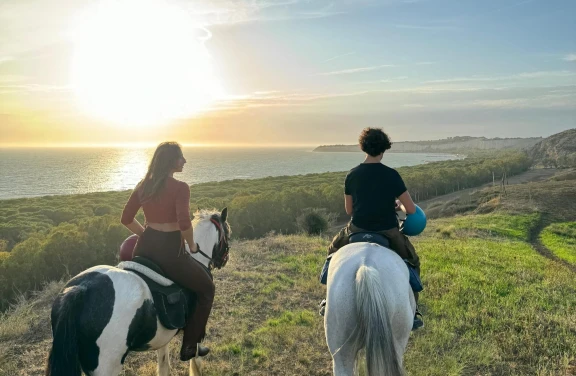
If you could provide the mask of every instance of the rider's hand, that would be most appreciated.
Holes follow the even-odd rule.
[[[198,251],[198,247],[197,243],[194,242],[190,247],[190,251],[193,253],[197,253]]]
[[[396,211],[400,211],[402,210],[401,205],[402,205],[400,201],[398,200],[396,200],[395,203],[395,209]]]

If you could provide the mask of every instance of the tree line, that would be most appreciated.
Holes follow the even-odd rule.
[[[40,288],[44,282],[75,275],[82,270],[95,265],[116,263],[118,247],[129,234],[118,220],[130,191],[116,192],[102,192],[79,195],[57,196],[4,200],[0,206],[0,308],[4,309],[17,294]],[[335,216],[345,218],[343,199],[343,184],[346,172],[273,177],[250,180],[235,180],[191,185],[191,212],[198,208],[229,208],[229,221],[232,227],[234,238],[255,238],[263,236],[270,232],[293,233],[298,231],[297,217],[310,208],[320,209]],[[527,170],[531,165],[527,155],[518,151],[494,155],[431,163],[398,169],[413,197],[418,201],[462,189],[473,187],[492,181],[493,176],[500,176],[505,172],[510,176]],[[141,211],[136,218],[143,222]]]

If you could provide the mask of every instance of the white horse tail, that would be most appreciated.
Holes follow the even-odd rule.
[[[82,307],[83,298],[87,288],[81,285],[66,288],[58,297],[53,306],[51,316],[51,320],[53,336],[53,341],[47,362],[45,376],[81,376],[81,368],[79,360],[78,351],[77,324],[76,320]]]
[[[403,376],[404,372],[401,362],[395,347],[392,328],[388,312],[386,297],[380,279],[378,270],[369,266],[361,265],[356,274],[356,308],[358,321],[353,340],[353,344],[358,362],[359,350],[365,347],[366,351],[367,376]]]

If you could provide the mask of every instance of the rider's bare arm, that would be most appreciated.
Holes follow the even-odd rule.
[[[193,231],[193,227],[188,228],[188,229],[181,231],[183,237],[188,244],[190,248],[190,251],[194,253],[198,251],[197,246],[194,239]]]
[[[352,215],[353,211],[352,205],[353,205],[352,195],[345,195],[345,208],[346,212],[348,215]]]
[[[190,247],[190,251],[194,253],[198,251],[197,245],[194,239],[193,229],[190,216],[190,210],[189,206],[190,196],[190,187],[185,183],[181,183],[181,186],[175,201],[176,211],[178,223],[180,229],[183,237]]]
[[[144,231],[144,227],[138,222],[139,221],[135,219],[130,223],[125,225],[130,231],[139,236],[141,236]]]
[[[399,200],[404,208],[404,211],[408,214],[414,214],[416,211],[416,207],[408,191],[406,191],[398,197]]]

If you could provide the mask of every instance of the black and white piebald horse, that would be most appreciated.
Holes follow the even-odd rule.
[[[53,304],[51,319],[53,335],[53,342],[47,362],[46,376],[80,376],[83,370],[89,376],[114,376],[120,374],[125,358],[130,351],[141,351],[156,350],[158,358],[158,376],[169,376],[170,370],[168,344],[178,331],[166,329],[158,319],[150,290],[144,280],[134,273],[117,267],[101,265],[93,267],[77,275],[68,282]],[[197,213],[193,224],[195,240],[204,254],[196,253],[191,255],[206,267],[211,269],[213,265],[222,266],[227,262],[230,228],[227,222],[227,208],[221,212],[201,211]],[[200,370],[195,358],[190,361],[190,375],[198,375]]]

